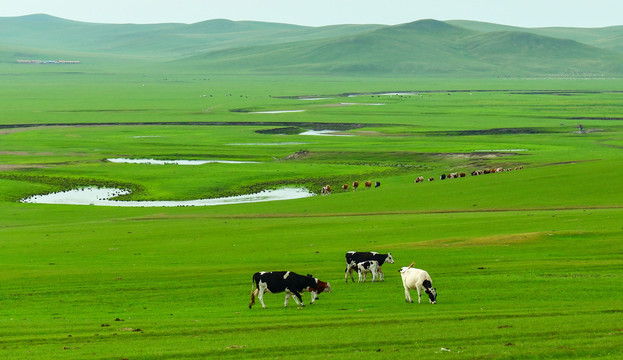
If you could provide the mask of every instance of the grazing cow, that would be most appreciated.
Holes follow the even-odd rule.
[[[315,300],[318,299],[318,294],[325,292],[331,293],[331,288],[329,283],[320,280],[316,278],[314,278],[317,284],[316,290],[310,288],[304,289],[301,292],[309,291],[311,295],[311,299],[310,304],[314,304]],[[290,292],[286,292],[286,294],[284,306],[287,306],[288,301],[291,296]],[[298,305],[301,305],[295,295],[293,298]],[[307,276],[311,276],[309,273]]]
[[[435,180],[434,177],[429,177],[428,181],[431,182],[429,181],[434,181]]]
[[[357,191],[358,185],[359,187],[359,183],[358,181],[354,181],[352,185],[353,187],[353,191]]]
[[[441,174],[440,176],[440,180],[445,180],[446,179],[446,175],[445,174]]]
[[[417,177],[414,181],[416,183],[420,183],[424,181],[424,177],[422,176]]]
[[[286,292],[286,298],[284,306],[287,306],[289,295],[293,295],[298,299],[297,304],[300,302],[300,306],[305,306],[300,293],[304,291],[310,291],[312,294],[312,304],[315,299],[315,295],[318,291],[318,286],[317,281],[312,275],[303,276],[290,271],[277,271],[273,272],[258,272],[253,275],[252,284],[251,301],[248,308],[255,304],[255,296],[259,298],[263,308],[266,308],[263,298],[265,292],[275,293]]]
[[[466,173],[462,172],[459,174],[459,177],[464,178],[462,177],[466,177]]]
[[[372,182],[371,181],[367,181],[363,184],[365,185],[365,189],[369,189],[372,185]]]
[[[381,183],[377,181],[376,183],[375,181],[375,188],[379,188],[381,184]]]
[[[348,184],[343,184],[342,189],[345,191],[347,191],[348,187]]]
[[[331,194],[331,189],[330,185],[325,185],[327,186],[322,187],[321,194],[323,195],[327,195]]]
[[[367,273],[372,273],[372,282],[374,282],[379,275],[379,265],[378,261],[372,260],[361,262],[357,263],[358,277],[358,282],[366,282]]]
[[[428,295],[430,304],[435,304],[437,303],[436,299],[437,295],[436,289],[432,285],[432,281],[428,273],[424,270],[413,268],[413,263],[408,267],[402,267],[399,271],[401,275],[404,289],[405,289],[405,301],[411,303],[413,302],[409,290],[412,289],[416,289],[418,294],[418,303],[421,303],[421,291],[423,290]]]
[[[386,262],[393,264],[394,260],[391,253],[384,254],[380,254],[376,252],[362,252],[348,251],[345,256],[347,266],[345,272],[345,282],[347,282],[348,276],[350,274],[351,279],[354,283],[352,272],[357,269],[357,264],[361,262],[373,260],[378,262],[378,276],[381,282],[384,280],[384,275],[382,271],[382,265]]]

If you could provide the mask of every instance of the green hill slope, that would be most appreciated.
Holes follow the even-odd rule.
[[[2,45],[47,50],[61,54],[69,52],[88,52],[108,55],[150,58],[165,60],[179,59],[202,52],[248,46],[327,38],[361,32],[380,27],[380,25],[344,25],[315,28],[295,25],[246,21],[237,22],[223,19],[210,20],[193,24],[104,24],[88,23],[66,20],[46,15],[41,14],[10,18],[0,18],[0,37]]]
[[[317,27],[247,21],[211,20],[193,24],[100,24],[71,21],[45,15],[31,15],[14,18],[0,18],[0,62],[12,63],[24,58],[89,60],[94,66],[107,64],[112,70],[120,59],[130,64],[145,61],[162,64],[170,70],[247,73],[322,74],[416,76],[511,77],[523,76],[623,77],[623,54],[615,51],[621,45],[613,45],[622,35],[623,27],[596,29],[523,29],[494,24],[460,21],[444,22],[433,20],[424,20],[393,26],[371,25],[344,25]],[[544,36],[549,33],[560,37]]]
[[[478,35],[466,41],[464,47],[469,55],[480,59],[494,68],[502,70],[506,67],[511,66],[516,74],[537,74],[591,76],[604,76],[623,73],[623,67],[619,63],[622,57],[618,54],[570,40],[559,39],[521,32],[503,31],[505,32],[494,32]]]
[[[425,20],[406,24],[387,27],[350,36],[321,41],[292,43],[205,53],[180,62],[209,71],[231,71],[238,69],[263,72],[288,71],[300,72],[402,74],[448,76],[619,76],[623,73],[623,68],[620,64],[623,57],[618,54],[570,40],[557,39],[523,32],[496,32],[482,33],[434,20]]]
[[[559,27],[537,28],[525,28],[480,22],[461,20],[447,21],[453,25],[481,32],[490,32],[509,31],[526,32],[534,34],[562,39],[574,40],[584,44],[612,51],[623,52],[623,26],[615,26],[600,28],[577,28]]]

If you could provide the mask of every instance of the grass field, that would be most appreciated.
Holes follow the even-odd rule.
[[[619,359],[623,357],[623,262],[622,97],[620,80],[490,80],[382,79],[194,75],[173,69],[168,73],[130,69],[115,73],[108,69],[70,73],[53,68],[26,68],[3,64],[0,90],[0,202],[0,353],[3,358],[61,359],[344,358],[371,356],[376,358],[529,359]],[[207,207],[139,208],[22,204],[22,197],[86,185],[115,184],[135,190],[126,200],[184,200],[253,192],[265,188],[302,185],[317,193],[328,182],[334,189],[333,195],[277,202]],[[283,294],[266,294],[267,309],[248,307],[254,271],[289,270],[330,281],[333,291],[312,305],[283,307]],[[381,283],[344,283],[344,253],[349,250],[391,252],[397,263],[384,265],[386,280]],[[413,262],[430,273],[438,293],[438,304],[406,304],[398,269]],[[258,160],[259,164],[209,164],[198,166],[115,164],[104,160],[114,158]],[[381,188],[344,193],[335,189],[355,180],[381,181]],[[349,137],[298,136],[305,129],[336,129]],[[494,167],[517,168],[521,170],[471,177],[469,171]],[[467,172],[467,178],[439,181],[440,173]],[[306,110],[294,113],[258,114],[254,111]],[[437,180],[414,185],[413,178],[421,175]],[[391,92],[409,92],[413,95],[379,95]],[[299,96],[323,98],[300,101]]]

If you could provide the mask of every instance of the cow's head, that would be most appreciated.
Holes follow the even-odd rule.
[[[394,262],[394,260],[391,254],[392,253],[388,253],[387,255],[386,262],[391,263],[389,264],[393,264]]]
[[[436,299],[437,295],[436,289],[432,287],[431,288],[427,288],[425,291],[429,298],[429,300],[431,304],[435,304],[437,303]]]
[[[318,293],[327,292],[331,292],[331,290],[330,283],[319,280],[318,279],[317,284]]]
[[[433,286],[432,288],[432,284],[429,280],[425,280],[422,284],[425,290],[425,292],[428,296],[429,298],[429,302],[432,304],[437,304],[436,300],[437,294],[436,290]]]

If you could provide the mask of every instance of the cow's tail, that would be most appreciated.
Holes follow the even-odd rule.
[[[256,280],[256,276],[255,273],[252,279],[252,283],[251,300],[249,306],[250,310],[255,303],[255,297],[259,291],[258,284],[257,286]]]

